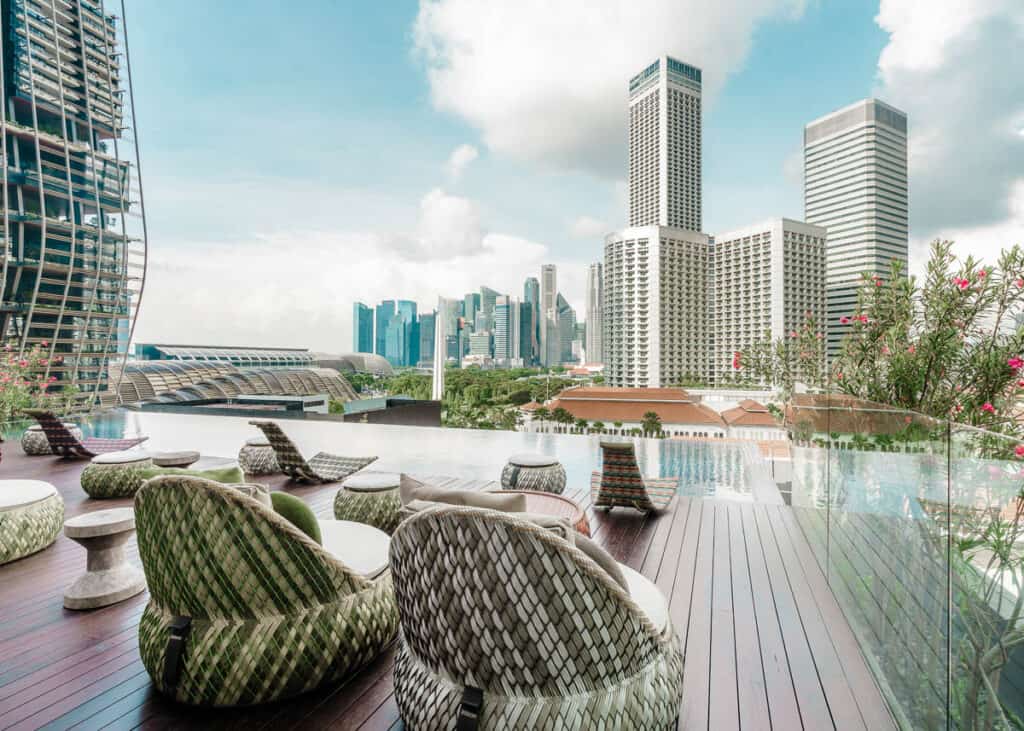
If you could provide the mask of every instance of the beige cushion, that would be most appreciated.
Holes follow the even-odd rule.
[[[44,481],[15,479],[16,480],[0,480],[0,511],[22,508],[44,500],[57,493],[56,487]]]
[[[224,484],[225,487],[236,490],[253,498],[269,509],[273,509],[269,490],[267,486],[259,483],[247,483],[243,484]]]
[[[576,531],[566,518],[543,514],[522,512],[515,515],[516,517],[524,519],[554,533],[571,544],[574,543]]]
[[[415,500],[443,503],[451,505],[484,508],[504,512],[524,512],[526,508],[526,495],[513,493],[507,494],[478,492],[480,491],[446,489],[428,485],[402,473],[400,481],[400,497],[402,504],[406,505]]]
[[[381,574],[388,566],[390,538],[386,533],[372,526],[350,521],[330,520],[318,520],[324,549],[351,570],[368,578],[373,578]]]
[[[669,609],[667,600],[655,584],[639,573],[627,566],[619,564],[619,568],[625,579],[631,599],[636,603],[659,632],[663,632],[668,625],[669,619]]]
[[[585,535],[578,534],[574,544],[608,574],[610,578],[626,591],[630,591],[629,585],[620,568],[620,564],[615,561],[613,557],[594,541]]]

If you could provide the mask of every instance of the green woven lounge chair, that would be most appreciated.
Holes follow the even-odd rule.
[[[147,481],[134,498],[138,545],[151,597],[139,622],[140,657],[158,690],[182,703],[215,706],[243,706],[286,698],[347,677],[377,656],[396,637],[399,620],[386,559],[388,536],[370,527],[336,521],[320,521],[326,547],[322,547],[268,507],[235,489],[200,478],[185,476],[160,476]],[[341,561],[328,551],[329,537],[361,532],[353,560]],[[367,560],[366,545],[377,540],[366,532],[382,536],[377,564]]]
[[[326,483],[340,481],[375,461],[378,457],[354,458],[344,457],[324,452],[320,452],[307,461],[298,449],[276,422],[265,420],[253,420],[248,423],[259,428],[267,438],[274,451],[279,468],[294,481],[317,483]]]
[[[631,442],[602,442],[603,468],[601,472],[593,472],[591,486],[592,506],[607,509],[617,506],[634,508],[643,512],[656,512],[666,510],[678,491],[678,478],[643,478],[635,456],[635,445]]]
[[[667,602],[653,583],[627,567],[619,566],[629,589],[629,594],[604,569],[566,539],[519,516],[479,508],[444,505],[417,512],[397,527],[391,541],[391,569],[403,627],[394,672],[395,699],[407,729],[455,729],[457,719],[481,729],[665,729],[674,727],[681,701],[683,656],[669,617]]]

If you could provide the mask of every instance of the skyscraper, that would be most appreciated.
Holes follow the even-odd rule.
[[[437,316],[436,310],[435,312],[421,314],[419,318],[419,353],[418,364],[426,366],[432,365],[434,359],[435,345],[435,332]]]
[[[541,363],[545,366],[556,365],[560,359],[560,352],[557,334],[557,319],[558,315],[556,302],[557,292],[557,273],[556,266],[551,264],[544,264],[541,269],[540,298],[540,315],[541,321],[539,326]]]
[[[2,8],[3,72],[0,76],[0,131],[6,183],[2,195],[2,244],[0,248],[0,341],[11,346],[16,357],[38,346],[48,361],[42,377],[55,378],[54,387],[74,387],[81,406],[114,403],[117,384],[108,384],[111,364],[123,358],[132,332],[146,266],[145,218],[134,127],[131,79],[123,20],[88,3],[4,2]]]
[[[494,331],[494,311],[496,300],[500,293],[483,285],[480,289],[480,315],[483,317],[478,317],[478,321],[480,325],[479,329]]]
[[[465,322],[473,326],[476,321],[476,317],[481,307],[481,297],[480,293],[468,293],[464,296],[463,305],[463,315]]]
[[[767,336],[773,341],[785,338],[794,331],[800,331],[809,316],[813,318],[823,331],[825,307],[825,263],[826,229],[782,217],[714,236],[714,273],[710,280],[713,291],[714,308],[711,377],[717,386],[745,375],[737,371],[734,359],[737,352],[745,352]]]
[[[519,365],[521,361],[520,330],[520,309],[518,300],[506,295],[502,295],[496,298],[495,313],[494,346],[494,358],[498,362],[510,365]]]
[[[401,318],[401,326],[404,331],[402,338],[402,347],[397,356],[399,361],[396,365],[415,366],[419,358],[419,327],[417,319],[417,306],[415,302],[406,300],[398,300],[396,306],[396,314]]]
[[[537,347],[535,322],[536,306],[530,302],[519,302],[520,318],[519,340],[520,354],[524,366],[531,366],[537,363]]]
[[[530,344],[531,354],[529,362],[535,364],[540,362],[540,285],[537,277],[528,277],[524,283],[524,298],[523,303],[531,309],[530,321],[531,333]]]
[[[556,363],[563,364],[573,362],[572,344],[576,334],[576,312],[568,303],[560,292],[556,299],[558,346],[558,355]]]
[[[701,108],[702,76],[700,69],[667,56],[662,56],[629,81],[629,227],[660,225],[702,231],[702,176]]]
[[[806,222],[827,228],[827,311],[828,349],[830,357],[838,354],[842,339],[851,329],[839,320],[854,313],[856,306],[856,292],[862,273],[888,277],[891,260],[908,262],[908,191],[907,158],[908,131],[906,114],[878,100],[866,99],[831,113],[806,125],[804,132],[804,197]]]
[[[711,255],[708,235],[659,225],[627,229],[607,236],[605,241],[603,331],[602,336],[606,379],[609,385],[625,387],[664,387],[707,378],[709,363],[708,283]]]
[[[603,284],[602,264],[598,262],[589,265],[587,273],[585,312],[586,324],[584,346],[586,360],[591,363],[603,363],[602,338],[602,318]]]
[[[353,352],[360,353],[372,353],[374,345],[373,338],[374,327],[373,320],[373,310],[362,302],[353,302]]]
[[[375,350],[376,354],[387,357],[387,335],[390,324],[396,310],[394,300],[384,300],[375,307]]]

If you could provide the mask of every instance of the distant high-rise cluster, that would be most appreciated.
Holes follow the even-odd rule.
[[[603,265],[592,265],[588,273],[587,350],[599,351],[608,384],[615,386],[656,387],[703,383],[720,386],[740,377],[738,354],[767,337],[775,340],[797,332],[811,317],[834,355],[845,332],[840,320],[856,306],[856,287],[863,272],[885,275],[891,259],[907,257],[907,119],[903,113],[875,100],[864,100],[809,124],[805,131],[805,223],[780,217],[712,237],[701,232],[701,70],[664,55],[629,81],[629,228],[605,236]],[[592,314],[591,301],[600,300],[599,314]]]
[[[443,344],[442,358],[459,365],[474,364],[504,367],[577,363],[583,348],[575,311],[555,288],[556,272],[554,265],[545,265],[541,277],[550,288],[546,293],[551,299],[548,318],[543,317],[541,303],[544,298],[539,280],[533,276],[526,279],[522,299],[484,286],[460,299],[442,298],[438,310],[417,315],[416,303],[404,300],[384,300],[373,309],[359,301],[353,305],[353,347],[356,352],[376,352],[397,367],[430,367],[438,356],[438,348]],[[551,356],[548,360],[542,347],[542,331]],[[439,331],[438,322],[442,320],[444,325]],[[437,334],[443,332],[443,343]]]

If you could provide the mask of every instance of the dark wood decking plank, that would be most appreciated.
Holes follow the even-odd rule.
[[[731,545],[729,516],[726,504],[715,505],[713,559],[712,563],[711,630],[708,715],[709,728],[719,730],[739,729],[740,717],[738,705],[737,676],[737,653],[733,607]]]
[[[825,575],[809,550],[802,550],[801,544],[807,543],[792,511],[780,510],[778,515],[782,529],[788,531],[802,570],[812,591],[823,621],[822,626],[828,630],[837,654],[842,660],[841,667],[867,729],[894,729],[895,725],[879,688],[864,658],[857,640],[845,618],[834,594],[828,586]]]
[[[729,523],[729,552],[732,564],[733,621],[734,625],[738,707],[740,727],[746,731],[771,730],[771,723],[758,628],[741,510],[739,505],[733,504],[727,507]]]
[[[748,504],[739,507],[752,593],[754,615],[757,625],[761,665],[763,673],[770,721],[773,730],[798,729],[803,727],[783,636],[775,603],[772,598],[770,581],[754,515],[756,507]]]
[[[714,549],[715,504],[709,501],[694,502],[702,507],[700,518],[700,531],[696,549],[696,558],[692,593],[689,597],[690,606],[688,627],[684,647],[685,662],[684,667],[682,701],[679,722],[682,729],[703,729],[709,727],[710,677],[710,657],[713,626],[712,606]]]
[[[814,656],[804,631],[796,601],[790,590],[785,568],[769,522],[769,517],[763,506],[754,506],[754,516],[769,578],[771,595],[774,599],[778,620],[786,650],[794,688],[799,699],[799,707],[804,729],[810,730],[835,728],[814,660]]]

